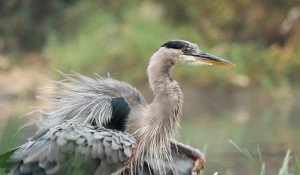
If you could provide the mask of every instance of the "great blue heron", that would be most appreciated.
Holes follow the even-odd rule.
[[[171,70],[175,65],[180,64],[195,66],[215,64],[225,66],[234,66],[233,64],[221,58],[206,53],[200,50],[197,45],[183,40],[172,40],[162,45],[151,57],[147,71],[149,82],[154,98],[152,102],[148,104],[138,90],[126,83],[111,79],[98,76],[94,79],[77,74],[65,75],[66,81],[56,82],[62,87],[53,98],[54,102],[46,109],[40,109],[41,118],[40,129],[27,143],[2,155],[0,163],[4,167],[14,167],[14,174],[22,175],[37,174],[97,174],[102,175],[123,173],[124,174],[197,174],[202,169],[205,162],[203,154],[197,150],[173,140],[178,128],[183,104],[183,95],[177,82],[171,78]]]

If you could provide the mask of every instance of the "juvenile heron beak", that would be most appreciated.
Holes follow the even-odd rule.
[[[208,64],[224,66],[230,67],[234,67],[235,65],[232,63],[222,58],[206,53],[200,50],[196,50],[196,51],[191,54],[191,55],[195,57],[195,61],[200,62],[208,63]]]

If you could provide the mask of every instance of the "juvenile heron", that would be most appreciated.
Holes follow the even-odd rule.
[[[138,90],[130,85],[110,78],[103,78],[99,76],[94,79],[77,74],[65,75],[66,80],[57,82],[61,88],[53,98],[54,102],[46,109],[40,109],[41,118],[40,129],[28,142],[21,146],[0,156],[0,164],[13,170],[16,175],[47,174],[97,174],[101,175],[116,174],[197,174],[202,169],[205,162],[203,154],[197,150],[173,140],[178,128],[183,105],[183,95],[177,82],[171,76],[171,70],[175,65],[182,64],[194,66],[209,65],[234,66],[233,64],[223,59],[199,50],[198,45],[182,40],[172,40],[162,45],[151,57],[147,71],[150,86],[154,97],[152,102],[148,104]]]

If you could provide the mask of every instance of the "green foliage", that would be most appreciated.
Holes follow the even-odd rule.
[[[280,169],[279,174],[280,175],[289,175],[289,171],[288,166],[289,168],[288,164],[290,159],[290,152],[292,151],[288,150],[285,157],[283,161],[283,163]]]
[[[193,25],[199,17],[201,19],[204,12],[196,11],[193,7],[200,7],[192,4],[188,4],[189,10],[180,18],[175,18],[176,14],[171,15],[174,11],[167,9],[172,8],[176,9],[181,7],[180,2],[177,2],[179,6],[163,6],[165,9],[158,3],[143,2],[139,3],[119,4],[115,7],[110,3],[104,4],[100,4],[96,1],[78,3],[72,6],[68,7],[63,18],[68,19],[70,22],[65,25],[64,36],[54,30],[48,37],[48,41],[45,50],[49,54],[56,60],[55,64],[60,70],[65,71],[76,70],[74,71],[104,74],[111,71],[112,76],[128,81],[145,81],[145,76],[140,76],[145,73],[145,69],[149,58],[153,52],[157,49],[158,45],[172,39],[185,39],[197,42],[201,49],[217,55],[223,56],[237,65],[237,67],[231,70],[217,69],[210,70],[206,69],[192,69],[189,71],[183,68],[175,72],[175,76],[180,79],[193,78],[195,74],[200,79],[196,83],[210,82],[209,84],[220,82],[229,83],[229,79],[232,75],[239,74],[245,75],[249,78],[252,85],[256,85],[264,87],[268,89],[276,85],[280,85],[284,82],[299,83],[290,79],[295,78],[296,67],[300,65],[297,58],[300,54],[296,52],[291,55],[288,64],[278,61],[281,57],[281,47],[266,46],[265,42],[259,39],[249,40],[250,41],[241,40],[239,36],[235,41],[231,38],[221,37],[229,34],[224,31],[216,29],[216,37],[212,36],[208,37],[204,31],[199,32],[198,28]],[[218,25],[234,25],[238,18],[234,9],[240,6],[246,7],[249,3],[241,1],[233,7],[224,4],[226,8],[222,7],[223,18],[212,17]],[[209,9],[214,8],[218,9],[220,4],[213,3],[213,5],[205,2],[201,7]],[[146,9],[154,10],[157,14],[150,17]],[[118,13],[112,12],[110,8],[118,8]],[[214,45],[213,49],[207,49],[207,45]],[[69,34],[70,27],[77,29]],[[248,21],[250,26],[256,19]],[[286,64],[283,68],[279,68],[282,64]],[[163,16],[165,11],[167,19]],[[182,18],[188,21],[181,21]],[[249,38],[253,37],[250,33]]]
[[[255,170],[256,170],[257,174],[262,175],[266,175],[265,163],[263,161],[261,152],[259,146],[257,146],[257,150],[259,157],[259,162],[257,162],[257,161],[249,151],[248,149],[244,148],[244,149],[239,146],[234,142],[231,140],[228,141],[242,154],[250,161],[250,163]],[[282,164],[279,171],[278,175],[288,175],[292,173],[289,173],[289,166],[290,156],[291,150],[287,150],[287,151]],[[299,162],[297,158],[296,161],[296,169],[294,173],[292,174],[298,174]]]
[[[265,175],[265,164],[262,160],[262,158],[259,146],[257,146],[257,151],[259,155],[259,161],[260,161],[258,164],[257,160],[255,160],[251,153],[250,153],[248,149],[245,148],[243,149],[240,147],[235,143],[231,140],[228,141],[241,153],[249,160],[252,167],[256,170],[257,174],[261,175]]]
[[[7,122],[7,124],[4,129],[0,138],[0,154],[1,154],[12,149],[13,148],[19,146],[21,139],[20,135],[18,134],[18,130],[20,127],[20,126],[24,124],[24,120],[20,118],[15,117],[11,116]]]
[[[136,1],[132,0],[118,1],[78,1],[74,0],[62,1],[53,0],[46,3],[40,3],[36,1],[30,1],[26,3],[7,1],[0,10],[2,21],[9,21],[0,27],[0,49],[8,53],[17,62],[22,61],[22,52],[42,50],[50,57],[55,68],[67,72],[71,70],[89,73],[96,72],[102,75],[110,71],[113,77],[129,81],[145,82],[145,70],[149,57],[162,43],[172,39],[186,39],[197,43],[201,49],[226,58],[238,66],[230,70],[220,69],[199,69],[193,68],[188,71],[182,68],[175,71],[176,78],[188,81],[192,79],[199,85],[214,85],[218,83],[231,84],[236,75],[242,75],[249,79],[252,86],[261,86],[267,89],[280,85],[299,85],[299,61],[300,53],[298,47],[299,43],[291,39],[297,36],[297,30],[291,30],[290,35],[282,35],[278,30],[287,13],[295,6],[294,1],[275,1],[271,3],[262,1],[237,0],[233,3],[225,1],[157,1]]]
[[[138,9],[128,9],[124,8],[122,20],[118,18],[117,14],[107,11],[103,9],[90,12],[89,18],[82,22],[78,29],[81,32],[69,39],[68,35],[66,40],[61,40],[60,35],[54,32],[48,37],[48,43],[44,51],[56,59],[56,65],[63,71],[68,71],[72,70],[82,72],[95,72],[102,74],[111,71],[111,75],[128,81],[145,79],[145,70],[150,56],[158,48],[158,43],[161,44],[169,40],[179,38],[188,38],[196,40],[200,39],[200,35],[191,27],[184,27],[180,26],[177,30],[172,31],[172,26],[161,21],[157,21],[138,16]],[[76,10],[78,7],[70,7],[70,11]]]
[[[295,161],[296,161],[295,171],[295,175],[299,175],[300,173],[300,162],[298,158],[297,157]]]
[[[59,17],[60,13],[65,9],[67,5],[73,4],[76,0],[62,0],[40,1],[19,1],[9,0],[7,1],[2,1],[0,8],[0,50],[4,53],[14,53],[19,51],[30,52],[34,51],[38,51],[42,49],[46,41],[46,36],[50,29],[57,27],[61,20]]]

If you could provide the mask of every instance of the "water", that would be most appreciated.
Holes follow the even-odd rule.
[[[227,91],[229,90],[210,90],[205,92],[195,93],[190,88],[183,94],[190,94],[185,99],[185,104],[184,115],[180,132],[182,142],[187,143],[201,150],[207,147],[206,155],[207,163],[204,174],[212,174],[216,171],[223,175],[241,175],[239,174],[247,175],[258,174],[256,170],[265,162],[267,174],[278,174],[278,173],[287,150],[291,148],[292,154],[290,162],[290,169],[294,171],[295,157],[300,157],[300,119],[299,115],[300,111],[299,105],[300,99],[299,91],[287,89],[279,89],[275,91],[247,90]],[[256,160],[254,166],[227,140],[231,139],[238,145],[243,148],[247,148]],[[257,146],[261,152],[263,161],[260,163]]]

